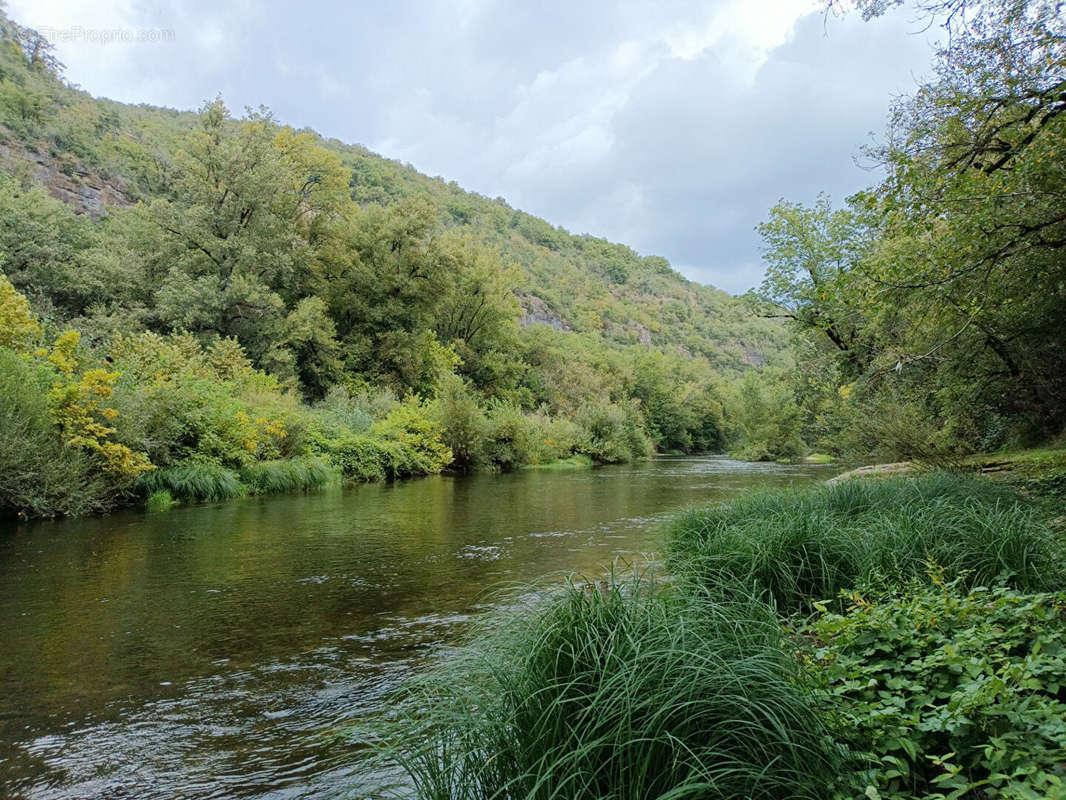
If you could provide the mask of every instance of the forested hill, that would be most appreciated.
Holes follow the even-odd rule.
[[[363,149],[301,130],[318,146],[336,155],[355,203],[390,207],[418,205],[436,231],[463,231],[498,255],[503,266],[516,265],[513,290],[520,301],[522,323],[545,323],[558,330],[591,333],[615,345],[641,344],[670,350],[684,357],[705,356],[716,369],[732,372],[780,360],[784,338],[779,327],[752,316],[726,293],[688,281],[659,256],[641,257],[630,248],[588,235],[575,235],[509,206],[501,197],[492,200]],[[131,106],[95,98],[66,84],[57,74],[59,66],[43,50],[35,69],[21,62],[23,55],[10,50],[4,54],[0,108],[2,169],[25,186],[37,184],[78,212],[100,217],[117,207],[166,197],[173,192],[174,161],[200,126],[200,114],[139,105]],[[227,128],[240,127],[231,119]]]
[[[154,503],[309,487],[338,476],[363,479],[550,463],[609,463],[641,458],[653,451],[722,450],[733,431],[726,408],[741,382],[778,374],[788,357],[785,328],[755,317],[725,293],[687,281],[664,261],[591,236],[574,236],[530,215],[350,145],[280,124],[265,108],[235,118],[219,98],[190,113],[97,100],[72,85],[45,38],[0,15],[0,512],[40,516],[87,513],[154,497]],[[776,408],[743,402],[756,421],[777,417]]]

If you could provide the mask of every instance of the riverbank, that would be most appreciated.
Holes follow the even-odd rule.
[[[516,603],[515,594],[497,593],[502,586],[526,587],[572,573],[597,577],[613,560],[644,563],[658,546],[650,527],[681,509],[732,497],[756,488],[821,483],[833,469],[819,466],[748,465],[720,457],[677,457],[578,471],[522,470],[363,484],[308,494],[296,493],[181,506],[164,515],[122,510],[105,516],[0,526],[0,630],[4,630],[4,690],[0,689],[0,797],[134,797],[145,800],[209,800],[224,791],[251,800],[290,795],[344,797],[357,778],[371,775],[367,752],[342,734],[389,711],[393,689],[445,658],[487,611]]]
[[[1064,577],[1064,541],[1044,508],[1008,487],[983,478],[939,474],[864,479],[811,489],[759,492],[681,515],[666,530],[667,586],[646,575],[568,587],[489,622],[462,654],[417,683],[402,702],[399,718],[384,731],[386,756],[404,766],[413,797],[633,798],[676,797],[908,798],[982,796],[1054,796],[1062,790],[1066,708],[1058,688],[1066,682],[1066,594],[1057,593]]]

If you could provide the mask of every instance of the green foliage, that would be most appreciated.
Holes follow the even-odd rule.
[[[409,396],[372,427],[371,433],[402,446],[403,461],[401,471],[405,475],[437,474],[452,462],[453,454],[443,439],[444,429],[440,422],[435,419],[428,404],[414,396]]]
[[[399,707],[393,729],[385,732],[388,753],[404,767],[412,784],[411,798],[565,798],[572,800],[675,798],[820,798],[837,760],[798,680],[797,664],[781,646],[780,629],[766,608],[752,603],[714,607],[643,577],[569,587],[490,622],[470,646],[415,683]]]
[[[834,361],[837,386],[851,389],[853,408],[846,403],[835,425],[839,444],[869,446],[881,435],[889,448],[944,464],[972,451],[1048,441],[1066,426],[1066,364],[1061,339],[1066,320],[1063,244],[1066,239],[1066,207],[1058,188],[1063,183],[1066,118],[1062,113],[1062,90],[1066,76],[1066,18],[1053,0],[1021,0],[1009,3],[914,0],[923,18],[943,23],[951,32],[937,52],[932,77],[894,105],[884,141],[867,152],[885,171],[883,182],[851,198],[846,209],[832,210],[824,197],[810,208],[782,202],[761,228],[766,244],[767,278],[754,299],[764,315],[790,317],[796,331]],[[807,395],[810,428],[817,428],[832,394],[822,391]],[[855,3],[869,19],[902,2],[864,1]]]
[[[41,334],[40,325],[30,309],[29,304],[25,297],[18,293],[4,274],[0,272],[0,347],[27,353],[37,341]]]
[[[151,513],[157,513],[170,510],[176,503],[173,497],[169,491],[164,489],[152,492],[147,498],[145,502],[145,510]]]
[[[946,585],[935,566],[930,573],[934,583],[914,583],[892,594],[856,599],[844,614],[824,613],[802,631],[810,643],[810,671],[820,683],[824,709],[838,736],[853,751],[855,768],[844,773],[832,796],[841,798],[872,797],[890,799],[983,797],[1048,799],[1066,794],[1062,754],[1066,743],[1066,708],[1062,690],[1066,683],[1066,594],[1024,595],[1010,589],[965,588],[956,581]]]
[[[734,443],[731,452],[737,458],[748,461],[765,461],[798,458],[806,452],[806,447],[799,435],[801,424],[801,413],[783,374],[767,371],[760,374],[748,373],[732,391],[727,402],[731,432]]]
[[[1063,577],[1063,545],[1040,511],[1006,488],[985,481],[948,474],[935,474],[915,478],[857,479],[807,490],[761,492],[681,515],[668,529],[669,560],[676,570],[710,589],[751,591],[768,596],[785,613],[804,611],[818,601],[832,601],[843,591],[876,581],[903,581],[925,573],[928,560],[943,566],[950,579],[960,578],[973,585],[1006,584],[1029,592],[1054,588]]]
[[[458,377],[452,377],[442,388],[434,404],[434,411],[441,427],[441,439],[452,453],[451,466],[460,471],[469,471],[484,462],[484,453],[488,432],[488,420],[475,395]]]
[[[149,496],[164,491],[169,492],[171,496],[182,501],[217,501],[246,496],[247,489],[236,472],[216,463],[208,461],[184,461],[163,469],[158,469],[141,476],[137,482],[138,488]]]
[[[47,366],[4,348],[0,348],[0,515],[28,518],[91,514],[109,510],[119,501],[120,494],[111,478],[100,471],[91,454],[65,444],[53,424],[47,396],[54,374]]]
[[[247,486],[250,493],[257,494],[270,494],[313,490],[339,479],[337,473],[327,462],[317,458],[305,458],[271,461],[263,461],[249,464],[241,468],[239,473],[241,481]]]
[[[634,406],[621,406],[609,404],[585,407],[576,414],[575,421],[582,430],[581,438],[576,445],[577,451],[602,464],[627,462],[649,457],[652,445],[643,427],[643,423]]]

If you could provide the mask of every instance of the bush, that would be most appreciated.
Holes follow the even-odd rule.
[[[435,403],[434,413],[441,429],[440,437],[452,454],[451,467],[460,471],[469,471],[486,462],[486,448],[489,422],[474,393],[456,376],[449,376]]]
[[[768,370],[761,373],[748,371],[730,394],[728,408],[730,412],[731,432],[734,442],[730,452],[736,458],[747,461],[791,460],[804,455],[806,447],[799,434],[801,428],[800,409],[788,384],[786,376],[782,372]]]
[[[514,405],[500,403],[494,406],[489,413],[486,428],[485,461],[503,470],[512,470],[526,464],[535,463],[538,459],[538,448],[537,443],[541,433],[539,426],[540,418],[527,415]]]
[[[924,574],[928,559],[943,565],[952,579],[965,575],[973,584],[990,585],[1002,582],[1027,591],[1053,588],[1062,577],[1062,546],[1039,511],[1011,491],[982,480],[947,474],[935,474],[921,477],[856,480],[810,489],[761,492],[681,515],[667,530],[669,558],[675,570],[713,588],[740,587],[769,595],[785,613],[809,608],[813,600],[836,598],[841,591],[878,579],[899,581]]]
[[[583,407],[577,413],[575,421],[582,430],[582,437],[575,447],[578,452],[587,455],[598,463],[619,463],[642,459],[650,455],[652,448],[638,413],[633,406],[626,407],[611,404]]]
[[[343,386],[338,385],[331,388],[326,394],[325,398],[313,407],[322,427],[333,430],[340,429],[360,433],[367,431],[374,422],[374,416],[369,407],[369,403],[363,399],[353,398]]]
[[[415,396],[411,396],[393,408],[384,419],[375,424],[370,431],[371,435],[386,440],[392,468],[396,476],[437,474],[452,462],[452,451],[443,441],[444,430],[442,425],[430,412],[425,403]]]
[[[242,481],[253,494],[271,494],[309,490],[321,487],[339,477],[337,471],[325,461],[319,458],[307,458],[253,463],[242,467],[239,474]]]
[[[116,476],[105,474],[92,454],[66,445],[53,423],[47,398],[53,375],[49,369],[9,350],[0,347],[0,515],[19,515],[29,518],[53,517],[62,515],[75,516],[103,512],[112,508],[121,497],[126,482],[117,482]]]
[[[174,497],[183,501],[216,501],[245,496],[248,489],[241,481],[237,473],[217,463],[204,461],[185,461],[163,469],[158,469],[140,476],[137,483],[140,489],[149,495],[162,491],[168,491]]]
[[[780,646],[780,631],[770,612],[762,605],[707,606],[690,596],[657,587],[647,578],[582,586],[570,585],[565,591],[491,622],[471,647],[416,683],[401,709],[386,752],[404,765],[418,799],[561,798],[572,800],[675,798],[820,798],[834,766],[833,753],[798,681],[796,660]]]
[[[1064,749],[1066,745],[1066,594],[1023,595],[1005,588],[962,591],[960,586],[945,585],[939,571],[931,572],[935,584],[913,584],[905,590],[871,600],[861,598],[844,614],[825,613],[803,632],[812,639],[809,670],[821,681],[825,715],[834,720],[837,736],[855,752],[855,765],[836,789],[836,798],[873,797],[902,800],[917,797],[970,797],[1045,798],[1066,796]]]

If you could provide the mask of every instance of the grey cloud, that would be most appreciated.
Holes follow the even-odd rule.
[[[132,1],[129,25],[174,29],[176,42],[74,54],[89,76],[70,75],[98,95],[192,109],[221,92],[232,109],[265,103],[284,121],[348,141],[362,143],[489,196],[497,196],[575,232],[587,232],[624,242],[641,252],[664,255],[690,278],[740,292],[757,282],[761,271],[755,226],[781,196],[808,202],[822,189],[839,199],[875,179],[853,163],[858,147],[883,124],[891,94],[910,88],[913,73],[926,69],[930,53],[924,37],[911,35],[905,15],[895,14],[869,25],[855,19],[825,23],[819,12],[799,20],[789,41],[772,51],[753,77],[737,66],[748,54],[726,41],[687,60],[672,57],[664,41],[667,31],[704,31],[728,0],[600,3],[551,0],[536,4],[483,0],[335,3],[220,3],[216,0]],[[14,14],[31,0],[12,0]]]

